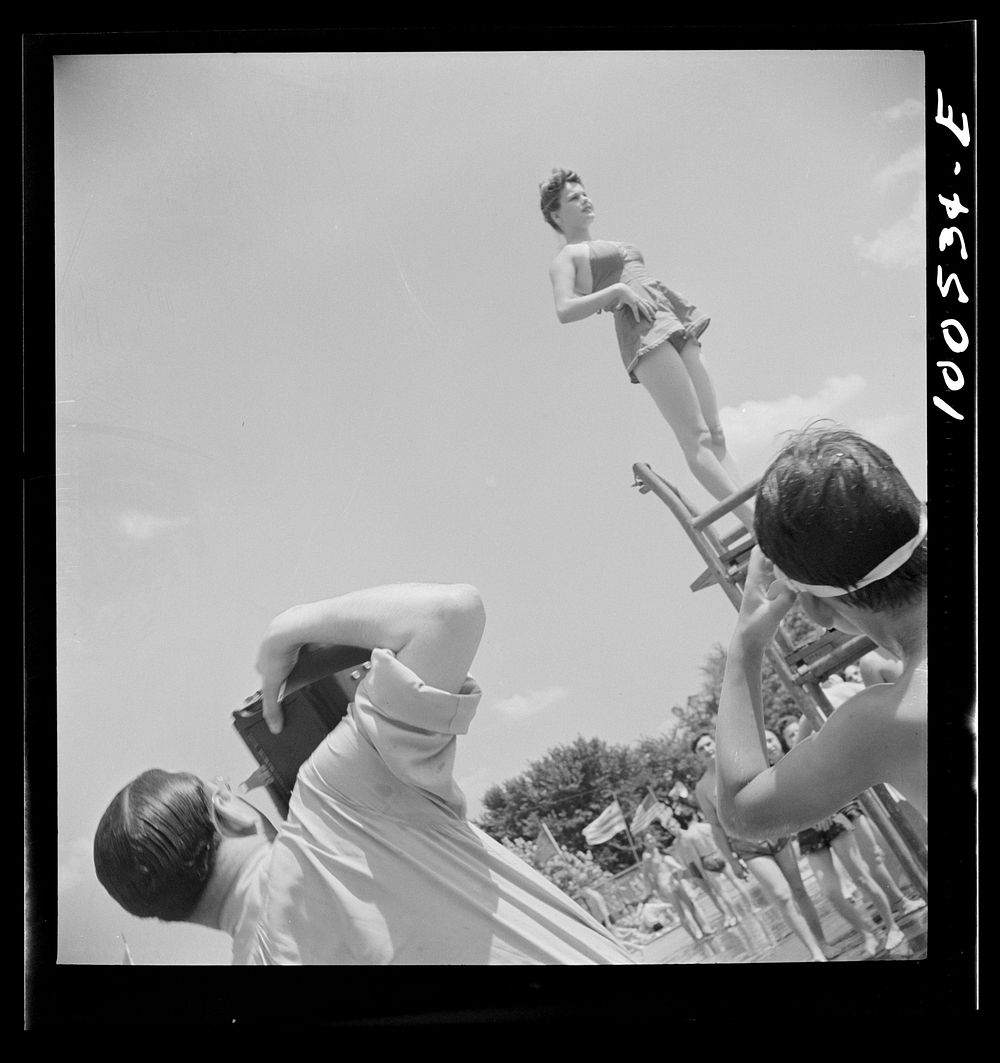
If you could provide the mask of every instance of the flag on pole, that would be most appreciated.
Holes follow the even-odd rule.
[[[536,838],[534,856],[536,865],[541,867],[549,860],[558,855],[560,850],[544,820]]]
[[[669,809],[656,796],[650,788],[634,813],[630,825],[630,830],[633,835],[643,832],[655,820],[663,821],[664,816],[669,815]]]
[[[626,822],[619,803],[616,798],[594,821],[583,828],[583,835],[588,845],[593,846],[607,841],[617,833],[626,829]]]

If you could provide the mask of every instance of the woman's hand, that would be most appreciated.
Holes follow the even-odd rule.
[[[626,306],[630,308],[637,323],[644,317],[651,322],[655,319],[656,305],[652,300],[640,296],[626,284],[620,283],[615,286],[618,296],[617,301],[613,308],[617,309]]]
[[[775,575],[773,565],[760,550],[759,546],[755,546],[751,554],[735,636],[746,642],[763,647],[771,641],[783,616],[788,612],[796,598],[796,592]]]

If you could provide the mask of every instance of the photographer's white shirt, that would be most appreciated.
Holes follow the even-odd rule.
[[[234,964],[626,964],[634,962],[618,941],[574,901],[502,845],[465,820],[466,802],[453,777],[456,735],[467,732],[482,694],[471,678],[456,695],[426,685],[387,650],[378,650],[345,718],[300,769],[286,821],[254,874],[259,878],[245,894],[245,907],[234,934]]]

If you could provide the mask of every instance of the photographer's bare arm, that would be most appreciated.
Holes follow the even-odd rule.
[[[836,812],[864,790],[878,783],[892,784],[922,811],[926,811],[926,654],[923,646],[911,647],[918,652],[900,654],[907,663],[896,684],[868,688],[843,704],[816,733],[799,743],[773,767],[769,767],[764,744],[761,692],[761,668],[765,650],[796,595],[783,581],[776,579],[772,564],[754,548],[738,621],[729,649],[717,723],[717,797],[720,820],[727,832],[739,837],[770,837],[805,828]],[[813,600],[803,594],[803,604],[816,622],[855,633],[862,631],[877,641],[899,637],[882,615]]]
[[[356,591],[331,599],[292,607],[278,615],[267,628],[258,654],[257,668],[261,675],[264,715],[273,732],[281,729],[282,715],[278,698],[281,686],[293,668],[300,650],[308,644],[339,644],[390,650],[428,686],[454,693],[461,689],[480,643],[485,623],[485,611],[476,588],[463,584],[397,584]]]

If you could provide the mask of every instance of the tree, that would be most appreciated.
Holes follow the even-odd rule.
[[[579,735],[572,743],[552,748],[540,759],[530,763],[526,771],[512,779],[490,788],[483,797],[484,812],[478,825],[495,838],[535,838],[544,819],[558,844],[569,851],[582,851],[588,848],[582,830],[591,822],[617,797],[627,820],[644,794],[646,777],[635,750],[625,745],[611,745],[598,738],[587,739]],[[595,859],[602,868],[614,872],[634,864],[635,856],[624,831],[592,850]]]
[[[702,668],[703,684],[700,692],[689,697],[684,708],[675,707],[672,711],[684,733],[691,739],[701,730],[714,731],[727,656],[725,648],[717,643],[711,649]],[[783,715],[800,715],[800,704],[788,689],[768,655],[764,656],[761,675],[762,703],[765,727],[773,730]],[[797,602],[782,619],[782,627],[792,646],[797,647],[814,640],[823,630],[806,616]]]
[[[663,803],[674,808],[686,806],[691,810],[697,807],[694,795],[694,788],[704,769],[699,760],[690,748],[691,739],[698,730],[714,730],[714,719],[707,728],[701,724],[691,733],[686,727],[677,727],[668,735],[644,736],[638,741],[637,752],[646,773],[650,780],[649,787]],[[685,792],[677,792],[679,783]]]
[[[582,831],[617,797],[627,823],[649,789],[665,804],[697,809],[693,791],[704,767],[689,746],[699,731],[714,732],[725,668],[726,650],[718,643],[710,651],[702,667],[701,690],[688,697],[685,706],[671,709],[677,723],[669,735],[645,736],[632,746],[610,745],[601,739],[578,736],[571,744],[555,747],[517,776],[490,788],[483,797],[484,812],[477,825],[504,844],[519,839],[535,839],[544,820],[557,842],[566,852],[590,855],[597,869],[614,874],[635,864],[636,855],[624,831],[589,851]],[[799,703],[786,687],[767,656],[762,671],[762,696],[765,726],[775,730],[779,717],[788,714],[799,715]],[[810,640],[820,631],[796,605],[782,622],[794,646]],[[679,782],[686,791],[686,796],[673,790]]]
[[[558,855],[537,866],[539,871],[559,888],[575,899],[584,887],[600,888],[609,884],[613,876],[596,862],[591,852],[571,852],[562,848]],[[521,838],[510,839],[505,837],[501,840],[503,845],[529,864],[534,864],[534,842]]]

